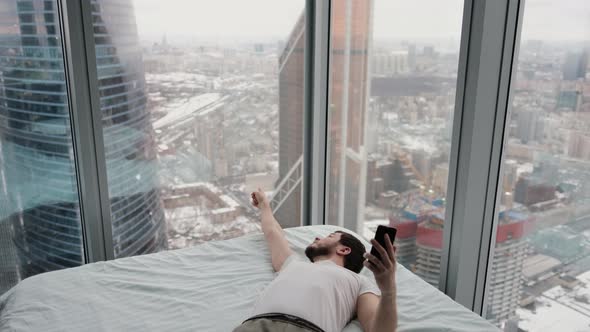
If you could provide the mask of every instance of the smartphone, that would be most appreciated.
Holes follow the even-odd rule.
[[[393,245],[393,243],[395,239],[396,233],[397,232],[396,228],[390,227],[383,225],[379,225],[376,232],[375,236],[375,240],[382,246],[387,250],[387,247],[385,241],[385,234],[388,234],[391,241]],[[371,250],[371,254],[378,258],[378,259],[382,259],[381,258],[380,254],[374,246]]]

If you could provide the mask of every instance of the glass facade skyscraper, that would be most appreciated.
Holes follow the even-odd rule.
[[[366,181],[366,163],[363,159],[366,153],[364,140],[365,130],[365,118],[368,99],[368,65],[372,1],[366,0],[356,1],[334,1],[331,13],[333,23],[331,27],[330,73],[329,120],[327,190],[328,209],[326,223],[342,226],[360,232],[363,224],[358,222],[363,214],[364,202],[364,188]],[[279,171],[278,190],[282,189],[281,184],[286,186],[298,167],[298,159],[302,156],[304,99],[303,73],[305,33],[305,17],[303,13],[294,27],[279,60],[280,89]],[[276,211],[277,218],[283,227],[300,226],[300,186],[297,185]]]
[[[20,279],[39,273],[84,264],[79,208],[64,65],[56,1],[27,1],[1,0],[0,5],[0,183],[0,237],[2,249],[0,253],[0,291],[4,291]],[[166,247],[165,223],[155,177],[156,167],[151,125],[145,108],[144,75],[141,66],[141,50],[138,43],[131,1],[94,1],[92,5],[96,44],[101,111],[105,114],[103,124],[105,139],[108,143],[105,148],[110,187],[115,255],[119,257],[158,251]],[[104,11],[116,11],[121,20],[104,22],[101,18]],[[110,25],[117,25],[117,36],[108,35]]]
[[[75,171],[73,160],[69,112],[59,23],[55,1],[23,1],[5,0],[0,2],[0,174],[2,184],[0,196],[0,229],[2,240],[3,274],[0,280],[0,289],[5,290],[21,279],[42,272],[80,265],[84,260],[81,238],[80,218]]]
[[[157,163],[153,128],[150,115],[146,109],[147,100],[142,55],[136,26],[134,9],[131,0],[100,0],[91,2],[92,9],[98,80],[102,115],[112,220],[114,253],[116,257],[124,257],[159,251],[167,247],[166,226],[157,178]]]
[[[372,14],[373,0],[359,0],[357,1],[334,1],[331,8],[330,78],[329,113],[326,185],[327,215],[326,223],[341,226],[362,234],[364,217],[367,155],[365,139],[367,108],[369,100],[369,77],[368,64],[371,38]]]
[[[279,174],[276,187],[286,184],[289,176],[295,174],[292,169],[297,168],[301,161],[303,149],[304,101],[304,71],[305,19],[305,12],[303,12],[294,27],[279,58]],[[281,205],[275,211],[277,219],[283,227],[295,227],[301,225],[301,183],[300,181]]]

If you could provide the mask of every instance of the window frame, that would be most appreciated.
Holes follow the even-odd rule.
[[[480,315],[484,312],[486,279],[493,254],[493,244],[497,222],[496,205],[497,186],[499,179],[506,117],[508,110],[508,100],[518,26],[523,22],[519,18],[519,10],[524,0],[465,0],[454,120],[452,137],[450,173],[448,183],[446,219],[444,234],[444,254],[441,261],[441,290],[461,304]]]
[[[497,185],[502,172],[501,159],[505,133],[504,127],[510,104],[510,83],[517,51],[524,0],[464,0],[453,126],[449,167],[447,198],[439,288],[458,302],[481,315],[485,310],[486,281],[493,251],[497,221]],[[63,44],[79,195],[82,230],[86,259],[88,263],[114,259],[110,205],[100,104],[92,20],[92,6],[89,0],[76,1],[58,0]],[[327,174],[329,162],[327,152],[329,88],[331,10],[332,0],[305,0],[306,38],[304,56],[304,83],[303,174],[301,195],[302,225],[326,224],[326,204]]]
[[[329,74],[331,1],[322,1],[306,0],[306,20],[305,79],[305,99],[304,142],[303,157],[305,167],[303,173],[302,207],[303,225],[320,225],[325,224],[326,215],[327,145],[329,93]]]
[[[512,85],[516,76],[523,18],[525,0],[510,1],[508,5],[505,40],[505,46],[503,52],[503,59],[501,71],[496,123],[493,147],[493,156],[498,159],[493,159],[495,173],[490,178],[488,186],[489,201],[486,207],[486,217],[484,226],[490,234],[489,240],[485,237],[480,252],[480,263],[475,293],[474,310],[484,318],[487,310],[488,293],[490,284],[488,282],[491,272],[495,248],[497,230],[499,223],[498,207],[500,206],[501,188],[500,183],[504,173],[504,164],[503,155],[508,136],[507,124],[512,107],[513,94]]]
[[[74,155],[77,177],[80,206],[81,224],[86,263],[114,259],[111,219],[104,144],[102,126],[102,116],[100,108],[97,72],[92,22],[91,5],[88,0],[79,1],[57,0],[59,17],[62,28],[62,39],[64,46],[64,65],[71,122]]]

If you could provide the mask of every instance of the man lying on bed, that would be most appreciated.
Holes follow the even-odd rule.
[[[366,252],[363,244],[352,235],[344,232],[335,232],[324,238],[318,238],[306,248],[305,253],[310,261],[306,261],[291,251],[282,229],[274,217],[265,194],[260,189],[252,194],[253,204],[260,209],[262,228],[270,249],[272,266],[279,274],[267,287],[255,305],[253,316],[236,328],[233,332],[277,331],[294,332],[313,331],[340,332],[351,319],[357,316],[365,332],[395,331],[397,326],[395,271],[396,271],[395,248],[386,236],[387,248],[383,248],[379,243],[372,239],[371,243],[381,252],[381,260]],[[379,289],[364,276],[360,275],[363,265],[373,272]]]

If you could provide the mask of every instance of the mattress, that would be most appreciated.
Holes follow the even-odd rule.
[[[229,240],[212,242],[189,248],[84,265],[80,267],[46,273],[26,279],[0,297],[0,331],[85,331],[230,331],[250,315],[257,297],[274,276],[267,247],[261,232]],[[485,320],[460,305],[400,265],[397,270],[399,331],[500,331]],[[304,249],[317,236],[324,236],[336,230],[345,230],[339,227],[324,225],[286,229],[286,234],[292,248],[296,253],[303,256]],[[351,321],[343,331],[358,332],[362,329],[357,321]],[[361,273],[373,279],[371,271],[364,269]]]

